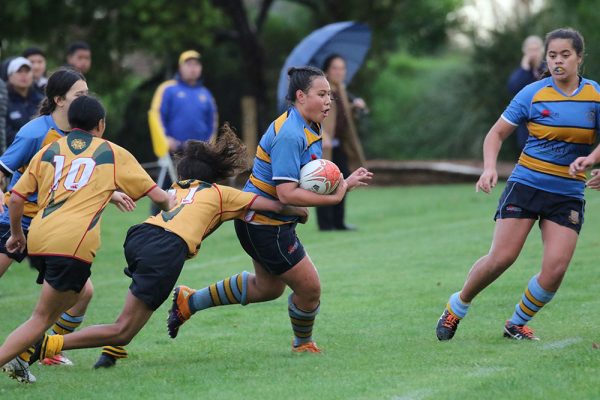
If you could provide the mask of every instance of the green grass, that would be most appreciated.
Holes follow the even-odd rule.
[[[157,399],[182,398],[248,399],[473,399],[511,397],[527,399],[600,397],[597,381],[600,351],[592,349],[592,342],[600,341],[597,312],[600,308],[598,270],[598,239],[595,233],[600,222],[600,194],[589,192],[586,221],[574,259],[562,287],[556,297],[531,323],[542,340],[534,343],[511,342],[502,338],[503,323],[510,315],[528,280],[539,270],[541,250],[540,230],[534,229],[518,262],[504,275],[480,295],[452,341],[441,343],[435,338],[434,327],[449,295],[460,288],[472,263],[489,249],[493,228],[492,217],[501,187],[490,196],[474,193],[473,185],[359,189],[348,197],[348,222],[358,224],[359,232],[317,233],[314,215],[308,225],[299,228],[299,236],[319,269],[322,281],[322,305],[314,336],[325,352],[322,356],[290,354],[291,329],[287,314],[286,295],[271,303],[216,308],[199,313],[182,328],[176,341],[167,338],[165,320],[168,304],[163,305],[128,348],[131,357],[110,370],[95,371],[90,368],[100,352],[95,349],[70,351],[76,367],[55,368],[35,366],[31,370],[39,379],[35,385],[25,386],[4,378],[0,382],[0,398],[75,398],[84,399],[131,398]],[[103,220],[103,246],[92,269],[96,293],[83,325],[111,322],[120,311],[129,282],[123,274],[122,242],[127,227],[142,220],[149,204],[142,202],[134,214],[120,214],[111,206]],[[245,269],[251,270],[251,262],[239,245],[230,222],[206,240],[198,257],[187,263],[179,282],[198,288]],[[2,338],[28,317],[40,290],[32,283],[36,275],[25,265],[14,265],[0,281],[0,334]]]

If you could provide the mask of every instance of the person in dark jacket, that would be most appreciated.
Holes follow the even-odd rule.
[[[520,64],[512,73],[508,81],[508,88],[511,95],[514,96],[523,88],[529,84],[534,82],[540,79],[545,68],[545,64],[543,60],[543,56],[544,45],[542,39],[537,36],[533,35],[526,38],[523,43],[522,48],[523,56]],[[529,135],[528,129],[525,124],[521,124],[517,127],[516,136],[519,152],[521,152]]]
[[[20,128],[32,119],[37,113],[39,105],[43,99],[43,95],[33,87],[33,76],[31,63],[25,57],[17,57],[10,62],[7,69],[8,81],[8,104],[6,124],[6,147],[10,146]]]

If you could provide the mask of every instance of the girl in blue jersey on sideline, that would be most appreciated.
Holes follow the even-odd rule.
[[[257,212],[248,220],[235,222],[236,233],[244,250],[252,257],[255,273],[243,272],[199,290],[194,290],[184,286],[177,287],[174,292],[173,305],[169,313],[168,326],[170,337],[176,337],[180,326],[194,313],[214,306],[263,302],[279,298],[288,285],[293,292],[288,299],[288,311],[294,335],[292,346],[294,352],[321,353],[312,338],[313,325],[320,306],[320,282],[317,270],[296,235],[295,228],[299,218],[275,213]],[[310,67],[301,67],[288,70],[290,80],[287,98],[292,103],[290,108],[273,122],[262,137],[258,146],[253,168],[244,190],[287,204],[299,206],[322,206],[339,204],[348,189],[368,184],[373,174],[366,169],[360,167],[347,178],[342,180],[334,193],[329,195],[321,195],[299,188],[300,168],[312,160],[322,157],[322,138],[321,124],[328,114],[331,103],[331,88],[321,69]]]
[[[462,289],[451,296],[444,311],[437,324],[436,333],[439,340],[451,340],[461,319],[465,317],[472,300],[515,262],[537,218],[543,240],[543,254],[540,272],[531,278],[510,319],[506,321],[503,334],[507,338],[519,340],[539,340],[527,324],[545,304],[551,300],[560,286],[574,252],[584,217],[584,191],[586,184],[585,168],[600,159],[600,151],[598,147],[588,158],[596,139],[596,132],[600,126],[600,86],[595,82],[581,77],[578,72],[584,57],[584,40],[580,33],[568,27],[547,33],[545,41],[545,56],[548,70],[545,78],[526,86],[515,97],[488,133],[484,141],[484,170],[475,187],[489,194],[496,185],[498,178],[496,167],[497,156],[503,142],[521,122],[526,122],[530,133],[520,158],[509,179],[502,195],[494,218],[496,223],[490,252],[475,262]]]

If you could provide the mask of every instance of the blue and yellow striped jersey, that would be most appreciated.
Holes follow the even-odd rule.
[[[286,182],[298,182],[300,177],[300,168],[313,159],[322,157],[321,127],[317,125],[317,131],[307,124],[295,106],[291,108],[273,121],[259,142],[251,174],[243,190],[255,193],[271,199],[277,200],[276,184]],[[299,217],[289,216],[266,212],[256,212],[251,222],[268,225],[278,225],[296,222]]]
[[[583,198],[586,177],[583,172],[574,177],[569,174],[569,166],[577,157],[589,155],[596,140],[596,132],[600,126],[600,86],[594,81],[582,78],[576,91],[568,96],[555,86],[551,76],[524,87],[515,97],[501,116],[505,121],[515,126],[522,122],[527,122],[529,137],[517,163],[509,179],[538,189],[571,197]]]
[[[31,160],[38,151],[46,145],[59,139],[65,135],[65,132],[59,129],[50,115],[45,115],[34,119],[22,127],[17,134],[13,142],[0,158],[0,164],[2,168],[12,175],[7,191],[10,191],[22,175]],[[25,203],[24,216],[22,223],[24,229],[28,229],[31,219],[38,212],[37,199],[37,192],[27,198],[27,202]],[[0,223],[5,224],[10,224],[8,209],[5,205],[5,211],[0,217]],[[7,204],[11,193],[7,193],[5,197],[5,203]]]

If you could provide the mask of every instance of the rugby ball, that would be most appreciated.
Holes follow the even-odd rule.
[[[330,194],[335,191],[340,181],[341,173],[336,164],[331,161],[323,159],[317,159],[311,161],[303,166],[300,171],[300,177],[299,186],[304,189],[320,194]]]

